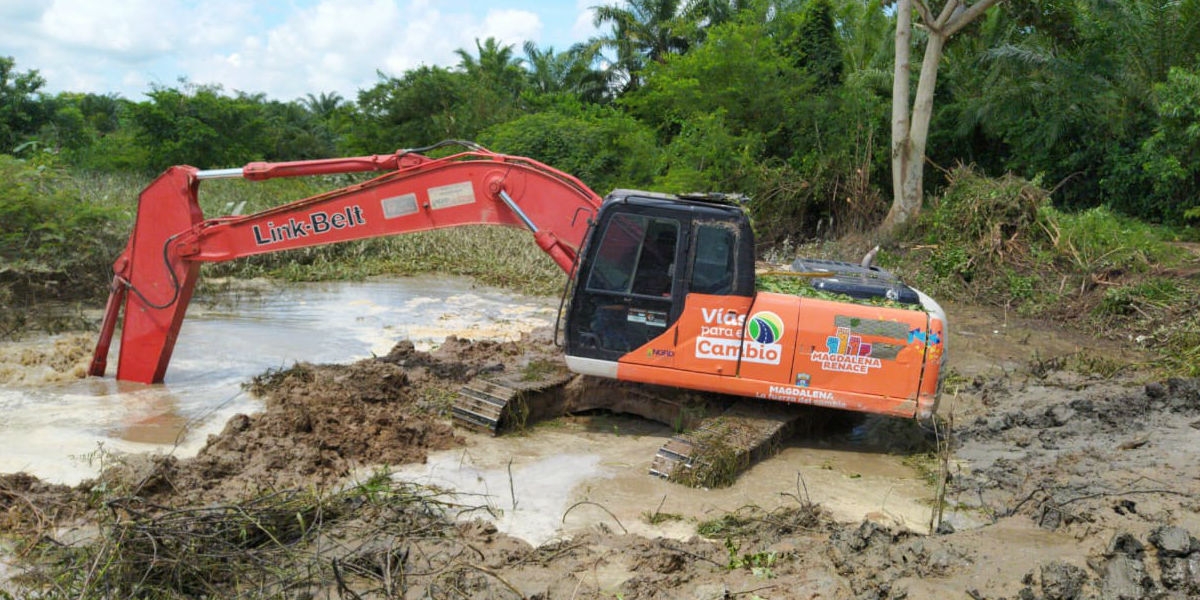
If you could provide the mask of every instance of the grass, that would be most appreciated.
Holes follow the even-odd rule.
[[[358,280],[379,276],[408,276],[427,273],[439,273],[471,277],[483,284],[501,287],[532,295],[554,295],[560,293],[567,278],[551,259],[539,250],[528,232],[502,227],[475,226],[423,232],[279,252],[241,259],[209,267],[206,272],[219,277],[264,277],[286,281]]]
[[[716,488],[727,487],[736,481],[737,477],[749,467],[750,459],[748,454],[737,450],[728,443],[720,417],[709,426],[713,429],[698,433],[694,439],[694,452],[691,457],[691,464],[689,468],[676,467],[669,479],[676,483],[690,487],[705,488]]]
[[[902,234],[911,251],[899,257],[896,269],[909,282],[942,299],[1002,307],[1024,316],[1046,318],[1096,336],[1125,340],[1157,354],[1160,374],[1167,376],[1195,376],[1200,370],[1195,364],[1200,354],[1200,322],[1196,317],[1200,283],[1196,256],[1172,243],[1178,233],[1128,218],[1101,207],[1073,213],[1055,209],[1050,203],[1050,194],[1032,182],[1013,177],[988,178],[967,167],[952,171],[946,192],[921,214],[917,222]],[[1119,371],[1120,364],[1104,357],[1080,356],[1071,366],[1086,374],[1108,377]]]
[[[677,513],[662,512],[662,507],[665,502],[667,497],[665,495],[653,512],[649,511],[643,511],[642,517],[645,522],[651,525],[658,525],[669,522],[681,521],[685,518]]]

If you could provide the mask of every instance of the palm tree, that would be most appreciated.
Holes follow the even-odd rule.
[[[565,52],[555,53],[553,48],[540,49],[533,43],[528,41],[523,45],[526,56],[524,61],[529,71],[529,79],[535,91],[542,94],[564,93],[577,96],[586,102],[601,102],[607,93],[609,78],[607,72],[594,68],[600,59],[600,46],[596,44],[581,43],[573,46]]]
[[[460,48],[454,51],[460,58],[459,67],[469,75],[478,79],[490,87],[515,93],[519,92],[523,78],[522,59],[514,56],[514,45],[503,45],[492,36],[481,42],[475,39],[478,56],[473,56],[466,50]]]
[[[323,120],[328,119],[344,102],[344,98],[336,92],[322,92],[319,96],[315,96],[311,93],[306,94],[306,96],[301,102],[309,111]]]
[[[742,10],[750,8],[751,1],[747,0],[692,0],[685,12],[703,21],[705,27],[711,26],[730,21]]]
[[[607,24],[612,26],[611,32],[606,36],[601,37],[599,41],[616,52],[616,65],[626,79],[624,87],[625,91],[637,88],[640,84],[638,74],[649,61],[663,63],[668,55],[685,52],[690,44],[690,35],[696,31],[696,24],[691,20],[689,11],[690,5],[683,5],[680,0],[627,0],[625,7],[612,5],[594,6],[594,24],[597,28]]]

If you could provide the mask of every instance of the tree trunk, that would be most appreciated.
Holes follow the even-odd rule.
[[[910,199],[904,193],[910,172],[909,163],[912,157],[910,136],[911,126],[909,104],[909,92],[912,26],[912,0],[899,0],[896,11],[897,19],[895,38],[895,55],[892,106],[892,136],[891,155],[893,190],[893,204],[881,227],[882,231],[889,233],[916,213]],[[918,196],[917,201],[918,208],[920,200]]]
[[[942,55],[945,39],[942,35],[930,32],[924,54],[916,95],[910,112],[908,106],[908,77],[894,84],[893,97],[893,151],[892,158],[894,193],[892,206],[884,223],[884,228],[890,231],[916,217],[920,210],[923,199],[923,168],[929,127],[932,116],[934,91],[936,87],[938,64]],[[903,92],[903,103],[899,105],[904,116],[897,115],[896,97]],[[903,71],[906,75],[909,70],[907,66]]]
[[[892,118],[892,142],[891,153],[893,188],[893,201],[890,211],[878,231],[885,236],[891,235],[896,228],[909,222],[919,214],[923,199],[923,170],[928,132],[932,114],[938,67],[947,39],[1000,0],[981,0],[969,6],[962,0],[948,0],[939,15],[935,19],[924,0],[897,0],[896,5],[895,63],[894,70]],[[916,95],[911,105],[909,92],[911,63],[912,20],[914,5],[921,15],[927,37]]]

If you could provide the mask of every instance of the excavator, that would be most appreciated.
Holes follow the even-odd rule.
[[[759,291],[752,224],[742,203],[720,194],[675,195],[619,189],[602,198],[575,177],[530,158],[495,153],[471,142],[452,141],[391,154],[288,162],[253,162],[234,169],[202,170],[187,165],[170,167],[140,193],[133,232],[114,264],[114,276],[89,374],[103,377],[110,345],[123,312],[117,380],[155,384],[164,379],[202,264],[317,245],[458,226],[485,224],[523,228],[568,276],[555,337],[571,374],[648,385],[631,387],[716,394],[737,400],[662,446],[651,467],[652,474],[675,478],[702,463],[700,447],[718,439],[748,457],[803,416],[795,407],[814,406],[912,419],[928,419],[937,408],[948,320],[938,303],[877,266],[799,258],[784,275],[802,278],[817,294]],[[197,201],[201,181],[220,178],[265,179],[382,171],[371,179],[248,215],[205,218]],[[465,385],[452,412],[464,425],[497,431],[516,400],[536,402],[535,386],[484,380]],[[659,394],[630,392],[617,409],[654,416],[663,412],[640,408]],[[463,148],[437,158],[427,155],[453,143]]]

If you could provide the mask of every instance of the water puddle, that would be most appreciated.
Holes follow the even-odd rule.
[[[435,486],[456,493],[455,501],[465,507],[464,518],[489,518],[499,530],[537,545],[601,525],[613,531],[684,540],[695,535],[697,524],[753,505],[766,511],[796,505],[801,499],[822,505],[837,520],[855,522],[867,518],[923,532],[928,531],[933,492],[900,456],[858,448],[817,447],[801,436],[791,441],[777,455],[752,467],[728,489],[691,489],[649,475],[651,458],[672,433],[666,426],[632,417],[607,415],[549,422],[535,427],[529,434],[496,437],[470,433],[468,448],[433,453],[425,464],[408,465],[394,472],[397,478]]]
[[[558,305],[554,299],[534,299],[476,285],[471,279],[451,277],[417,277],[352,283],[292,284],[269,288],[256,293],[224,292],[193,302],[183,326],[164,384],[147,386],[114,381],[119,346],[115,341],[106,378],[63,377],[87,366],[94,338],[87,336],[61,337],[0,346],[0,372],[9,383],[0,385],[0,473],[25,471],[49,482],[74,484],[96,474],[102,449],[119,452],[171,452],[180,457],[192,456],[233,414],[257,412],[260,403],[241,390],[242,383],[268,369],[289,367],[296,362],[342,363],[387,353],[398,340],[410,339],[421,349],[430,349],[451,335],[475,339],[514,340],[523,332],[551,323]],[[78,365],[48,369],[46,364],[68,354],[67,347],[74,347]]]

